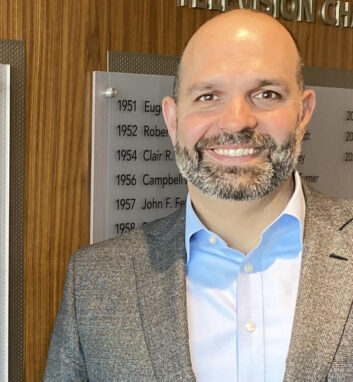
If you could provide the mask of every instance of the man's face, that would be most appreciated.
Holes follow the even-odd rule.
[[[233,28],[216,24],[206,33],[206,29],[193,39],[186,50],[182,62],[178,104],[175,110],[175,121],[165,112],[167,125],[175,148],[177,163],[182,173],[189,182],[205,193],[216,198],[235,200],[245,200],[256,199],[267,194],[286,179],[295,166],[307,119],[302,112],[302,103],[303,95],[297,84],[297,69],[298,59],[294,44],[288,44],[288,36],[276,36],[269,26],[263,31],[239,27]]]

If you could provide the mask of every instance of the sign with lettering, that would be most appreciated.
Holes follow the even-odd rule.
[[[316,13],[315,0],[178,0],[177,6],[182,7],[188,7],[193,8],[214,10],[223,12],[236,9],[251,9],[263,12],[273,17],[291,21],[296,21],[315,22],[315,15],[320,15],[324,24],[332,26],[336,26],[353,27],[353,7],[349,1],[331,0],[326,0],[322,3],[320,11]]]
[[[162,116],[161,101],[164,96],[172,93],[173,77],[151,75],[97,72],[94,75],[94,96],[92,176],[92,202],[91,237],[93,242],[109,238],[127,231],[143,223],[166,215],[185,204],[186,190],[186,182],[178,172],[174,159],[173,149]],[[314,86],[317,97],[317,106],[307,131],[304,136],[301,154],[298,161],[298,170],[304,179],[320,191],[335,197],[353,198],[353,89]]]
[[[95,242],[121,234],[143,223],[169,214],[185,204],[186,192],[186,182],[179,173],[174,161],[174,153],[162,115],[161,102],[164,96],[172,93],[174,77],[169,76],[153,75],[95,72],[94,77],[93,153],[92,162],[92,198],[91,241]]]
[[[299,158],[298,170],[307,181],[315,188],[324,193],[332,196],[353,199],[353,89],[348,89],[312,86],[311,88],[315,90],[317,97],[317,102],[315,111],[307,131],[304,136],[302,147],[302,152]]]

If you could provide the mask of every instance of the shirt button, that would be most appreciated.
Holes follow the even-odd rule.
[[[252,322],[248,322],[245,326],[246,330],[249,332],[254,332],[256,328],[255,324]]]
[[[248,273],[254,272],[253,271],[253,265],[250,263],[246,263],[244,267],[245,271]]]
[[[216,237],[212,236],[209,236],[209,240],[208,238],[210,244],[215,244],[217,241]]]

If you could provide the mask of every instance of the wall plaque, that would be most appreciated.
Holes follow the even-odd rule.
[[[106,72],[95,72],[94,77],[94,116],[92,176],[91,241],[96,242],[125,232],[142,223],[168,214],[185,203],[186,183],[178,174],[177,169],[173,161],[174,155],[161,112],[161,101],[164,96],[172,93],[173,76],[166,75],[152,75]],[[316,91],[317,97],[317,106],[304,138],[298,164],[298,171],[309,184],[320,191],[335,197],[353,198],[353,77],[350,71],[316,68],[304,68],[305,82]],[[160,66],[158,61],[164,56],[150,56],[110,51],[109,62],[111,70],[147,70],[150,74],[156,68],[144,67],[152,60],[156,67]],[[176,61],[174,56],[171,61],[174,68]]]
[[[302,152],[299,158],[298,170],[302,175],[313,187],[326,194],[337,197],[348,198],[353,198],[353,89],[312,86],[311,88],[315,90],[317,97],[317,103],[315,111],[309,126],[304,136],[302,147]]]
[[[121,73],[94,72],[94,120],[92,170],[91,242],[95,242],[121,234],[143,223],[169,214],[185,204],[186,190],[186,182],[179,173],[174,161],[174,153],[163,118],[161,104],[162,99],[165,95],[172,94],[173,77],[169,76]]]

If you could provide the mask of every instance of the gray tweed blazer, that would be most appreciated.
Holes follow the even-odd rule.
[[[106,382],[195,382],[189,355],[185,284],[185,248],[184,243],[185,211],[181,210],[166,218],[150,223],[123,236],[82,249],[72,257],[69,265],[62,302],[51,341],[45,376],[45,382],[85,381]],[[306,210],[303,258],[296,310],[284,381],[330,381],[353,382],[353,202],[329,198],[305,186]]]

